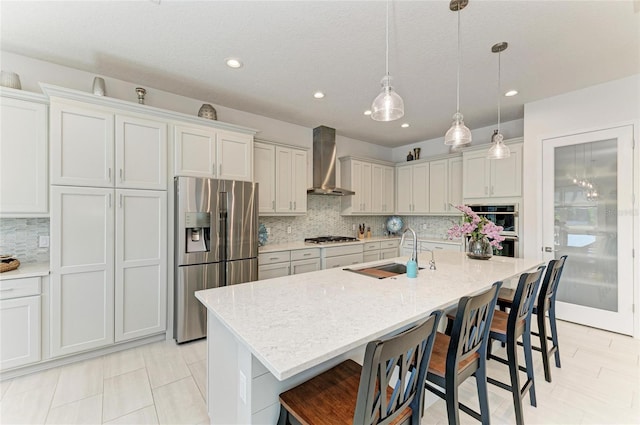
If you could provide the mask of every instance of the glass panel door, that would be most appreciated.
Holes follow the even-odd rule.
[[[568,255],[559,287],[556,306],[558,318],[631,335],[633,331],[633,266],[632,262],[633,234],[632,212],[633,206],[632,127],[628,126],[543,140],[543,202],[544,248],[546,260]]]

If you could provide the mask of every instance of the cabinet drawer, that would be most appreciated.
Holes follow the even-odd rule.
[[[291,274],[293,275],[315,271],[320,270],[320,258],[313,258],[311,259],[297,260],[291,262]]]
[[[335,247],[321,248],[324,250],[323,257],[333,257],[354,254],[362,254],[363,250],[363,245],[358,243],[358,244],[339,246]]]
[[[366,242],[368,243],[364,243],[363,249],[366,253],[366,251],[379,250],[381,246],[380,242]]]
[[[332,268],[345,267],[350,265],[359,264],[363,262],[363,256],[362,251],[361,253],[355,254],[343,255],[324,259],[323,269],[328,269]]]
[[[0,299],[8,299],[34,295],[40,295],[40,277],[30,277],[28,278],[24,278],[4,280],[0,281]]]
[[[430,250],[440,250],[455,251],[459,251],[461,250],[460,245],[452,244],[443,244],[431,242],[421,242],[421,243],[420,247],[421,251]]]
[[[380,253],[379,249],[374,251],[366,251],[363,255],[363,262],[369,262],[376,261],[380,259]]]
[[[280,264],[262,265],[258,267],[258,280],[261,280],[286,276],[290,275],[290,262],[286,262],[288,263]]]
[[[320,258],[320,248],[310,248],[308,249],[295,250],[291,251],[291,261],[301,260],[305,259]]]
[[[279,252],[260,253],[258,257],[258,264],[261,265],[271,264],[285,262],[290,262],[290,251],[277,251]]]
[[[395,239],[391,240],[380,241],[380,247],[381,249],[396,248],[399,246],[399,240]]]

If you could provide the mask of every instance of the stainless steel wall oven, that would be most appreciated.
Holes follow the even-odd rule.
[[[494,250],[494,255],[513,257],[519,257],[519,219],[518,204],[472,204],[468,206],[479,215],[485,217],[493,222],[497,225],[502,226],[504,230],[501,234],[506,239],[502,242],[503,250]]]

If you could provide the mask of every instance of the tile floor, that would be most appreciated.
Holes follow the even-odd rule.
[[[159,342],[0,383],[0,424],[203,424],[208,422],[204,398],[206,369],[204,340],[178,346],[173,341]],[[534,358],[538,407],[533,408],[525,397],[524,412],[526,424],[640,424],[640,340],[560,321],[562,369],[552,368],[552,384],[544,381],[540,353],[534,353]],[[514,424],[515,420],[510,393],[489,384],[489,397],[492,424]],[[421,424],[446,424],[446,406],[440,399],[426,410]],[[475,380],[469,379],[460,387],[461,401],[477,409]],[[508,382],[508,372],[506,366],[489,361],[489,376]],[[461,423],[477,425],[477,421],[461,412]]]

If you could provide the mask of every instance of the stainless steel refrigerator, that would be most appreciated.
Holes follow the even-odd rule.
[[[194,291],[224,286],[257,280],[258,218],[258,183],[187,177],[175,177],[175,214],[174,337],[178,344],[206,336],[206,308],[195,298]]]

